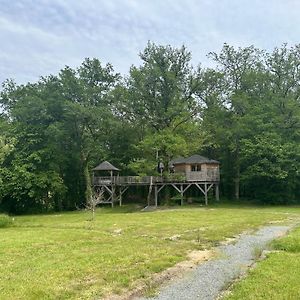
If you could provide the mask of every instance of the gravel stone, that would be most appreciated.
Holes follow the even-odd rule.
[[[257,249],[262,250],[266,248],[268,243],[274,239],[286,233],[291,228],[287,226],[267,226],[262,228],[253,234],[242,234],[238,240],[233,244],[220,246],[216,248],[221,255],[216,258],[201,264],[192,271],[187,273],[183,278],[169,282],[167,285],[161,287],[159,294],[151,299],[154,300],[194,300],[198,299],[205,300],[209,300],[216,299],[225,288],[234,280],[245,273],[249,267],[255,262]],[[150,298],[138,298],[141,300],[145,300]]]

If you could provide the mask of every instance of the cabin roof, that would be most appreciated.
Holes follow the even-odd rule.
[[[182,157],[177,158],[172,160],[172,161],[169,163],[174,165],[179,164],[195,164],[210,163],[219,164],[219,161],[210,159],[206,157],[196,154],[186,158]]]
[[[93,171],[120,171],[120,170],[107,161],[103,161],[105,162],[100,163],[98,166],[93,169]]]

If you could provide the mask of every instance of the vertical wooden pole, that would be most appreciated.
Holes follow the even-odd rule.
[[[159,186],[155,185],[155,207],[159,206],[158,205],[158,187]]]
[[[112,204],[112,208],[114,206],[114,202],[115,198],[114,200],[115,192],[115,188],[112,184],[112,199],[111,197]]]
[[[183,204],[183,200],[184,194],[183,189],[183,185],[181,184],[180,188],[181,202],[181,207]]]
[[[119,205],[122,206],[122,185],[120,188],[119,201]]]
[[[208,195],[207,188],[207,183],[205,183],[205,204],[207,207],[208,203],[208,196],[207,193]]]
[[[147,205],[150,206],[150,202],[152,189],[153,182],[153,178],[151,175],[150,180],[150,182],[148,194],[147,199]]]
[[[216,189],[215,193],[216,191],[216,201],[219,201],[219,184],[217,184],[219,183],[215,184]]]

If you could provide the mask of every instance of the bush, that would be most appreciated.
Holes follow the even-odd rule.
[[[11,218],[8,216],[4,214],[0,214],[0,228],[3,228],[11,226],[13,221],[12,218]]]

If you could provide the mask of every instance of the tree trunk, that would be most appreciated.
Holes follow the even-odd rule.
[[[91,179],[88,168],[88,162],[87,158],[83,152],[81,156],[82,158],[82,162],[84,174],[85,186],[85,200],[87,205],[90,203],[92,194]]]
[[[240,196],[240,166],[238,162],[237,164],[236,175],[234,180],[235,184],[235,199],[238,200],[239,200]]]
[[[237,147],[235,153],[235,161],[236,165],[235,172],[235,180],[234,178],[235,186],[235,199],[238,200],[239,200],[240,196],[240,164],[239,145],[239,141],[237,141]]]

